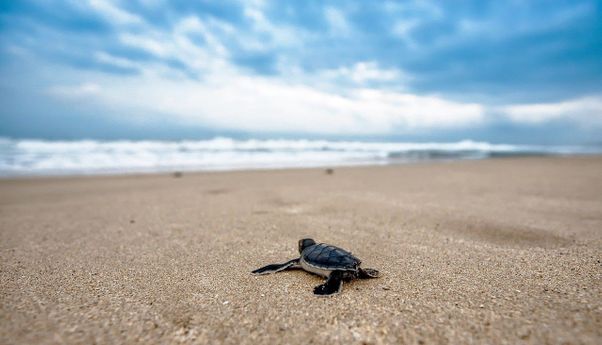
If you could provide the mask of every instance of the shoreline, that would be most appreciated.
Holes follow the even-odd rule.
[[[61,141],[0,138],[0,175],[10,176],[21,175],[72,175],[136,173],[211,170],[216,171],[282,168],[297,168],[380,165],[446,160],[467,160],[503,157],[537,157],[577,155],[602,155],[602,146],[597,144],[546,145],[490,143],[485,141],[463,140],[444,142],[358,141],[295,139],[240,139],[217,137],[213,139],[173,141],[134,140],[99,141],[95,140],[73,140]]]
[[[105,172],[99,171],[86,173],[78,172],[38,174],[34,173],[15,174],[0,175],[0,181],[50,179],[88,178],[105,177],[109,178],[127,176],[133,177],[158,176],[181,174],[192,175],[210,173],[249,172],[269,172],[293,170],[314,170],[337,169],[372,168],[395,166],[417,165],[446,164],[458,162],[466,162],[514,159],[573,159],[601,158],[602,154],[594,153],[596,154],[569,154],[565,155],[557,154],[551,154],[547,155],[539,154],[520,154],[505,156],[495,156],[480,158],[425,159],[410,161],[384,161],[380,162],[376,161],[356,164],[346,164],[342,163],[329,165],[290,166],[274,167],[253,167],[231,168],[216,169],[208,168],[173,169],[140,171],[141,170],[125,171],[115,171]]]
[[[602,156],[584,157],[503,158],[436,163],[334,168],[334,174],[326,174],[323,168],[184,173],[180,179],[164,173],[158,174],[0,179],[0,343],[209,343],[216,344],[387,343],[569,343],[598,344],[602,338],[602,309],[600,277],[602,270]],[[310,237],[348,249],[362,260],[363,266],[377,268],[382,278],[345,283],[340,294],[331,298],[315,298],[311,290],[323,280],[302,271],[293,271],[255,277],[249,272],[263,265],[295,258],[298,238]]]

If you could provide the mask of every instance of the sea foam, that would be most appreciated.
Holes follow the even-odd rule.
[[[596,147],[568,146],[535,146],[496,144],[466,140],[448,143],[375,142],[310,140],[261,140],[257,139],[237,140],[230,138],[218,137],[209,140],[181,141],[106,141],[86,140],[64,141],[31,140],[0,138],[0,176],[37,175],[59,175],[102,174],[144,172],[225,170],[306,167],[345,166],[376,164],[388,164],[432,160],[476,159],[500,156],[525,155],[598,154],[602,151]]]

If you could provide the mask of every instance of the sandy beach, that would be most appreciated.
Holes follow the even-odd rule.
[[[601,344],[602,338],[602,157],[576,157],[572,158],[519,158],[374,167],[336,168],[331,175],[320,169],[197,173],[126,176],[0,179],[0,344],[95,343],[306,344],[310,343],[405,344],[518,344]],[[298,256],[297,241],[305,236],[346,248],[362,259],[364,266],[381,270],[382,278],[346,283],[338,296],[317,299],[311,292],[323,279],[301,271],[289,271],[267,276],[252,276],[249,271],[269,263],[282,262]]]

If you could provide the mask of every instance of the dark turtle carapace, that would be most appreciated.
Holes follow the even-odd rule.
[[[253,271],[252,274],[261,275],[274,273],[289,269],[301,269],[327,278],[323,284],[319,285],[314,288],[314,294],[323,296],[335,294],[340,292],[344,281],[348,281],[357,278],[361,279],[376,278],[380,275],[376,269],[360,268],[361,261],[350,253],[338,247],[322,243],[317,243],[312,239],[303,239],[299,241],[299,247],[300,257],[281,264],[274,264],[268,265]]]

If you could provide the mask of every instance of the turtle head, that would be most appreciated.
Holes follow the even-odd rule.
[[[299,252],[301,253],[306,248],[316,244],[316,243],[313,239],[307,238],[305,239],[303,239],[299,240]]]

